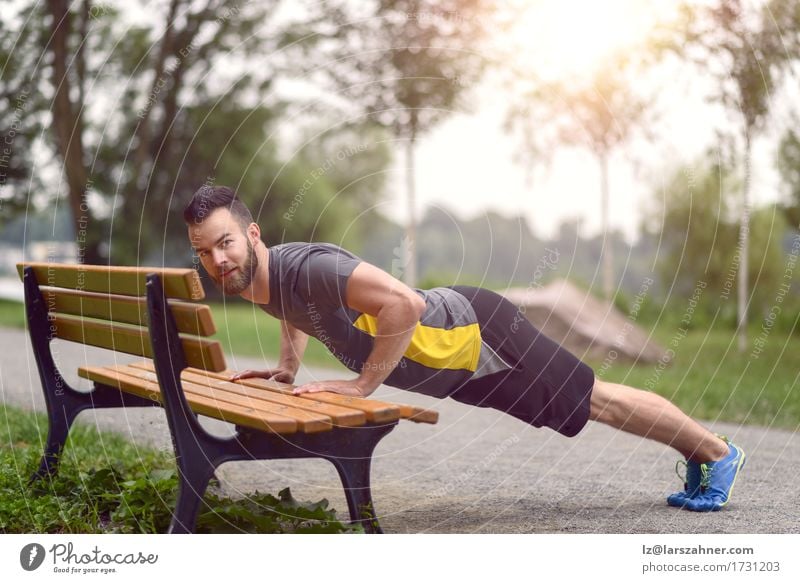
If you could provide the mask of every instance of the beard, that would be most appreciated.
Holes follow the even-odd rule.
[[[247,244],[247,255],[245,261],[242,265],[238,266],[233,274],[223,277],[218,274],[212,275],[211,279],[220,290],[226,295],[238,295],[250,286],[252,281],[255,270],[259,266],[258,258],[254,252],[254,248],[248,239]]]

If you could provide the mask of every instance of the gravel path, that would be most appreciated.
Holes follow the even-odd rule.
[[[791,431],[718,423],[708,424],[740,444],[748,454],[748,463],[737,484],[732,506],[719,513],[696,514],[667,507],[664,496],[681,486],[673,470],[678,454],[663,446],[592,423],[575,438],[566,438],[548,429],[536,429],[502,413],[382,387],[375,398],[423,405],[440,411],[440,422],[433,426],[402,422],[377,448],[372,471],[374,501],[385,532],[496,533],[800,533],[800,495],[795,481],[800,462],[800,437]],[[244,496],[257,490],[274,493],[289,485],[297,499],[329,498],[333,507],[346,514],[346,504],[334,467],[321,460],[233,462],[223,465],[218,473],[227,495]],[[4,402],[27,409],[45,410],[38,375],[26,333],[0,327],[0,397]],[[78,421],[123,434],[138,443],[171,449],[165,417],[159,408],[83,412]],[[71,386],[86,390],[90,385],[74,373],[81,364],[113,364],[113,353],[58,341],[53,346],[57,361]],[[344,371],[303,368],[297,381],[342,377]],[[237,369],[262,366],[256,358],[229,358],[229,368]],[[229,425],[203,423],[216,433],[230,433]]]

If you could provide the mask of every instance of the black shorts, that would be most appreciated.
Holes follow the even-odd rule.
[[[467,286],[448,286],[469,300],[477,316],[483,340],[514,368],[468,381],[455,389],[449,396],[460,402],[481,407],[490,407],[507,413],[536,427],[547,426],[568,437],[576,435],[585,425],[589,418],[591,393],[594,385],[594,373],[590,367],[542,333],[528,321],[515,305],[498,294],[482,288]]]

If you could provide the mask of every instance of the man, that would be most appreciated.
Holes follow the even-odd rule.
[[[535,426],[547,426],[568,437],[577,434],[589,419],[672,446],[686,458],[685,489],[669,496],[667,504],[695,511],[717,511],[729,502],[737,475],[745,462],[745,453],[724,437],[714,435],[657,394],[596,379],[591,369],[524,320],[520,323],[516,306],[489,290],[465,286],[442,287],[429,290],[412,289],[345,250],[331,244],[287,243],[267,248],[248,209],[229,188],[204,186],[196,192],[184,211],[190,241],[205,270],[226,295],[240,295],[282,321],[280,356],[276,368],[238,373],[231,380],[260,377],[293,384],[309,335],[319,339],[356,377],[352,379],[316,381],[293,389],[295,394],[325,391],[366,398],[383,383],[440,398],[449,397],[467,404],[498,409]]]

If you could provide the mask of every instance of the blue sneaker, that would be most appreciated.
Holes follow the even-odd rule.
[[[729,454],[721,460],[699,464],[700,472],[700,491],[694,496],[687,499],[684,505],[687,509],[698,512],[718,511],[728,503],[732,494],[736,478],[744,466],[746,457],[744,451],[737,447],[724,436],[719,436],[729,445]]]
[[[694,497],[700,492],[701,480],[701,471],[700,464],[696,462],[690,461],[679,460],[676,464],[675,472],[684,483],[684,490],[672,494],[667,497],[667,502],[669,506],[678,507],[685,507],[688,500]],[[678,468],[681,464],[685,467],[685,476],[681,476],[680,472]]]

